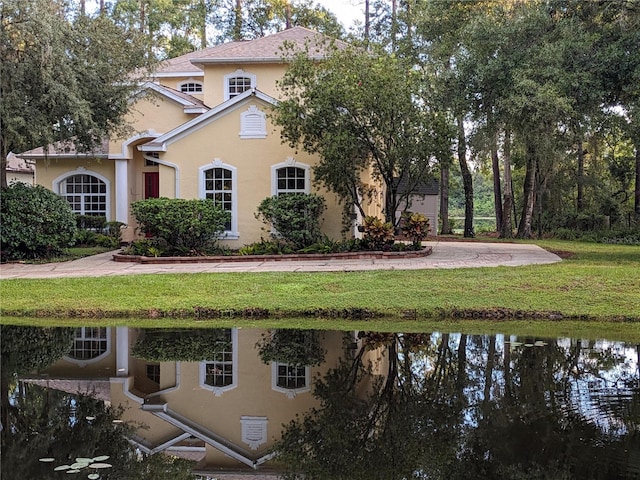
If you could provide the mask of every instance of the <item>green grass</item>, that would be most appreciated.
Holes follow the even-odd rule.
[[[570,252],[572,257],[558,264],[545,265],[445,270],[303,273],[239,273],[144,275],[92,278],[69,278],[38,280],[19,279],[0,281],[0,316],[115,317],[193,316],[196,308],[206,316],[238,316],[244,313],[267,314],[273,318],[358,316],[364,312],[420,321],[458,315],[472,317],[494,312],[517,317],[546,316],[553,311],[566,318],[607,320],[616,319],[640,320],[640,247],[553,241],[535,242],[552,251]]]

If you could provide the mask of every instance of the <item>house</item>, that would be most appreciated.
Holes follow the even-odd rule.
[[[77,327],[72,350],[62,359],[42,372],[46,376],[24,377],[23,380],[72,393],[90,392],[102,400],[123,408],[120,419],[137,427],[130,441],[146,454],[164,453],[197,461],[194,473],[217,478],[239,478],[256,473],[272,474],[273,470],[271,448],[280,437],[282,426],[318,404],[311,392],[311,380],[337,365],[345,344],[345,334],[350,342],[360,342],[355,332],[325,331],[318,337],[324,354],[324,363],[317,367],[296,367],[276,362],[264,364],[255,346],[268,331],[242,328],[218,330],[229,342],[212,360],[200,362],[169,361],[157,363],[136,358],[131,348],[143,334],[143,330],[125,327]],[[365,354],[364,361],[371,361],[373,374],[383,372],[385,367],[383,352],[374,348]]]
[[[296,27],[269,36],[250,41],[230,42],[168,60],[153,75],[132,104],[128,120],[136,132],[124,138],[112,138],[91,154],[78,152],[70,145],[52,145],[45,151],[41,148],[20,154],[22,158],[35,161],[38,174],[37,182],[67,198],[75,212],[86,215],[102,215],[128,225],[123,231],[123,241],[130,241],[138,237],[135,221],[130,212],[131,202],[154,197],[214,199],[232,214],[223,239],[225,246],[236,248],[259,240],[264,234],[264,226],[254,215],[260,202],[267,197],[286,192],[316,193],[325,197],[327,204],[322,229],[329,238],[341,238],[343,226],[343,209],[336,196],[314,185],[312,169],[318,158],[282,143],[278,129],[270,122],[269,111],[277,102],[276,82],[287,71],[281,48],[285,43],[300,48],[308,46],[310,54],[321,60],[324,49],[322,36],[308,29]],[[382,189],[377,189],[379,194],[366,205],[366,214],[382,217]],[[356,231],[358,216],[354,215],[353,232]]]
[[[35,171],[33,163],[17,156],[10,152],[7,157],[6,171],[7,177],[7,184],[10,185],[19,182],[34,186],[35,178]]]

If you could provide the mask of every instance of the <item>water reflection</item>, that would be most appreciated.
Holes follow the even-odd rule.
[[[76,459],[109,457],[110,469],[81,470],[79,478],[187,479],[195,472],[202,478],[223,478],[258,472],[267,478],[346,479],[471,479],[603,479],[640,477],[638,346],[600,340],[523,338],[442,333],[398,333],[230,329],[168,331],[113,328],[50,329],[2,326],[2,473],[5,478],[60,478],[66,473],[53,470],[55,465],[72,464]]]

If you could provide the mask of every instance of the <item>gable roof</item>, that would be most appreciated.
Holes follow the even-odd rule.
[[[277,101],[272,97],[256,89],[250,89],[228,100],[193,119],[156,138],[152,141],[144,144],[138,147],[141,151],[166,151],[167,145],[172,143],[195,131],[196,131],[210,123],[226,112],[242,103],[247,99],[254,97],[272,105],[276,105]]]
[[[412,190],[412,194],[417,195],[439,195],[439,181],[435,179],[432,179],[428,181],[420,181],[414,186]],[[399,180],[397,176],[394,180],[394,182],[396,185],[398,193],[402,194],[406,194],[410,189],[409,180],[405,177]]]
[[[143,85],[142,89],[149,89],[183,106],[185,113],[204,113],[209,110],[209,107],[205,105],[202,101],[188,94],[166,86],[151,82],[148,82]]]
[[[327,51],[326,45],[333,39],[310,29],[298,26],[267,36],[253,40],[229,42],[197,51],[165,61],[161,67],[153,75],[157,77],[161,77],[183,75],[202,76],[202,65],[206,64],[227,63],[277,63],[282,62],[282,45],[287,43],[301,49],[308,45],[312,58],[323,58]],[[339,47],[347,46],[344,42],[335,40],[335,44]]]
[[[72,140],[56,142],[45,147],[39,147],[17,154],[17,157],[25,159],[52,158],[95,158],[108,158],[109,146],[109,140],[105,137],[99,146],[91,151],[80,151]]]

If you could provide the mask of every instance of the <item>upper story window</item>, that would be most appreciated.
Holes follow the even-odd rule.
[[[184,93],[202,93],[203,91],[203,86],[201,82],[191,81],[187,81],[189,82],[184,82],[179,85],[179,90]]]
[[[256,76],[240,69],[235,72],[229,74],[224,77],[224,84],[225,92],[224,99],[228,100],[246,91],[256,87]]]

